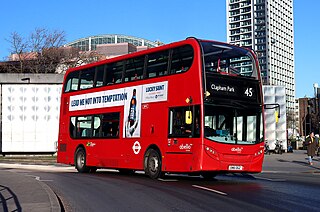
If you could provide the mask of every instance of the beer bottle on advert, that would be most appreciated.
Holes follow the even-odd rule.
[[[128,120],[129,118],[130,127],[133,126],[136,120],[136,107],[137,103],[136,96],[136,89],[133,89],[133,93],[130,103],[129,113]]]

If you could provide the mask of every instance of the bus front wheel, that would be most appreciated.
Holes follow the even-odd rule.
[[[86,154],[85,150],[81,147],[77,149],[75,156],[75,166],[78,171],[78,172],[83,173],[88,173],[90,170],[90,168],[86,166]]]
[[[153,149],[149,149],[146,154],[145,157],[145,165],[144,169],[146,173],[150,178],[155,179],[159,178],[161,175],[161,159],[160,155],[157,151]]]

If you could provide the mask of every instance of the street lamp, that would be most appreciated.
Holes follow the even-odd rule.
[[[27,81],[27,83],[30,83],[30,78],[28,77],[26,78],[22,78],[21,81]]]

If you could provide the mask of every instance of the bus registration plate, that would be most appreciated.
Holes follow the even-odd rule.
[[[239,165],[229,165],[228,170],[242,171],[243,170],[243,166]]]

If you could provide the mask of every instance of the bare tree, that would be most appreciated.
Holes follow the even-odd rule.
[[[32,52],[36,53],[36,57],[32,72],[37,73],[42,72],[46,73],[50,72],[54,72],[57,65],[63,57],[63,50],[58,48],[65,42],[65,32],[63,31],[55,30],[51,32],[46,29],[41,28],[37,28],[30,36],[30,42],[29,42],[31,46]]]
[[[12,61],[19,61],[19,66],[17,66],[15,62],[11,62],[11,68],[7,68],[9,72],[21,72],[42,73],[55,72],[55,66],[62,60],[63,56],[62,50],[59,49],[65,41],[65,32],[57,30],[52,31],[42,28],[36,28],[30,35],[28,39],[25,39],[20,35],[16,32],[11,33],[11,35],[7,41],[11,44],[10,50],[12,54],[9,60]]]
[[[56,73],[65,73],[65,71],[69,68],[77,67],[83,65],[105,59],[105,56],[102,55],[97,53],[96,51],[80,51],[76,48],[70,47],[69,49],[65,49],[64,52],[64,58],[59,65],[56,70]]]
[[[5,68],[10,72],[47,73],[64,73],[66,69],[94,62],[106,58],[95,51],[79,51],[79,49],[72,47],[63,47],[65,40],[65,32],[58,30],[49,31],[49,30],[42,28],[36,28],[30,35],[28,39],[25,39],[16,32],[12,33],[10,38],[8,40],[11,44],[11,52],[14,53],[14,58],[11,54],[12,59],[9,64],[13,68]],[[19,61],[19,66],[17,65],[17,61]]]
[[[10,44],[10,52],[11,52],[13,57],[15,56],[16,58],[11,58],[8,60],[14,60],[19,62],[19,66],[17,67],[16,65],[11,67],[11,66],[6,67],[9,69],[13,72],[19,72],[23,73],[24,72],[24,68],[26,56],[23,53],[27,52],[28,48],[28,45],[24,38],[19,34],[16,32],[12,32],[7,40]]]

